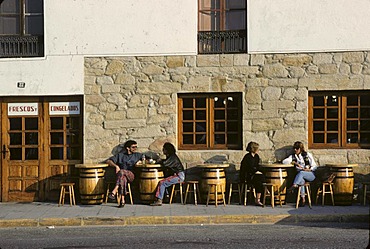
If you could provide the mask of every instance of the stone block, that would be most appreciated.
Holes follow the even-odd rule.
[[[283,128],[284,126],[284,120],[281,118],[272,118],[270,119],[262,119],[252,120],[252,131],[255,132],[263,131],[278,130]]]
[[[196,57],[197,61],[197,66],[200,67],[221,66],[220,65],[219,55],[199,55]]]
[[[183,56],[171,56],[167,57],[167,66],[170,68],[184,67],[185,63],[185,60]]]
[[[324,74],[336,74],[338,71],[337,65],[335,64],[321,64],[318,66],[319,72],[319,73]]]
[[[242,53],[244,54],[234,54],[234,66],[248,66],[249,64],[249,56],[250,55]]]
[[[250,55],[250,62],[251,66],[260,66],[264,65],[265,61],[265,56],[262,54],[252,54],[254,55]]]
[[[248,104],[260,104],[262,103],[262,99],[260,89],[256,88],[248,88],[245,95],[245,99]]]
[[[288,77],[289,73],[288,72],[284,66],[278,63],[274,63],[276,64],[268,64],[263,67],[262,71],[264,76],[268,78],[284,78]]]
[[[113,75],[121,73],[123,70],[124,65],[123,64],[122,62],[117,60],[112,60],[114,61],[109,62],[106,68],[105,74],[108,75]]]
[[[301,67],[305,65],[309,65],[312,61],[312,57],[308,55],[297,55],[291,56],[293,55],[283,56],[282,64],[285,66],[292,66]]]
[[[363,52],[344,52],[342,56],[343,56],[342,61],[348,63],[363,63],[365,58]]]

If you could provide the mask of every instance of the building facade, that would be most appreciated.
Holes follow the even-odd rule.
[[[291,145],[298,140],[303,142],[321,166],[327,163],[359,163],[355,170],[360,178],[369,174],[370,150],[370,35],[365,31],[370,22],[366,14],[370,1],[366,0],[357,1],[355,6],[331,0],[307,2],[299,1],[285,1],[162,0],[150,2],[143,0],[128,1],[68,0],[61,1],[39,0],[28,6],[28,0],[3,0],[0,6],[0,86],[2,145],[1,176],[1,201],[55,200],[60,182],[69,178],[75,182],[78,172],[73,165],[83,162],[101,162],[118,150],[120,144],[129,139],[137,140],[141,152],[149,150],[160,152],[164,142],[169,141],[176,144],[180,158],[190,166],[203,161],[227,161],[237,169],[249,140],[260,143],[260,155],[263,160],[281,160],[291,153]]]

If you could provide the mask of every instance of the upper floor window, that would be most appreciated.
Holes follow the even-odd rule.
[[[211,93],[207,94],[178,94],[178,115],[179,125],[178,129],[179,145],[179,149],[241,149],[242,143],[242,97],[241,93]]]
[[[309,146],[313,148],[370,148],[370,91],[363,91],[359,92],[353,91],[339,92],[311,92],[309,95]]]
[[[246,8],[247,4],[246,0],[198,0],[198,11],[199,9],[198,18],[198,52],[203,54],[216,53],[236,53],[247,52],[246,13]]]
[[[43,0],[0,0],[0,57],[39,57],[44,55],[43,47],[43,36],[44,32],[43,15]]]

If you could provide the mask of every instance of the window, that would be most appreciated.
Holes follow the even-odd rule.
[[[0,57],[38,57],[43,56],[43,33],[44,28],[43,21],[43,0],[0,0]]]
[[[309,146],[313,148],[370,148],[370,91],[362,91],[360,92],[352,91],[346,92],[311,92],[309,95]]]
[[[242,105],[241,101],[242,97],[241,93],[212,93],[208,94],[178,94],[179,145],[179,149],[241,149],[242,143]]]
[[[207,54],[208,53],[239,53],[247,51],[246,44],[246,7],[247,5],[246,0],[198,0],[198,7],[199,11],[198,16],[198,49],[199,53]]]

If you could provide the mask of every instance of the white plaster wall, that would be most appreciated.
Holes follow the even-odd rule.
[[[195,55],[197,51],[197,0],[157,0],[153,1],[143,0],[44,0],[45,14],[45,58],[34,58],[0,59],[0,96],[45,95],[63,95],[84,94],[84,73],[83,69],[84,63],[83,56],[118,56],[139,55],[143,56],[152,55]],[[27,86],[23,89],[17,88],[17,82],[25,82]]]
[[[179,54],[184,55],[189,54],[193,55],[197,53],[197,0],[91,0],[67,0],[57,1],[48,0],[46,4],[45,12],[47,41],[47,53],[55,55],[74,54],[80,54],[91,56],[112,55],[116,56],[131,55],[158,55]]]
[[[341,0],[248,0],[248,48],[250,53],[274,53],[297,52],[334,51],[343,51],[370,50],[370,32],[368,32],[370,25],[370,0],[359,0],[353,1]]]
[[[84,82],[84,56],[48,56],[47,58],[30,60],[12,60],[8,61],[0,60],[0,96],[7,96],[40,95],[56,95],[79,94],[83,94],[84,90],[83,82]],[[17,88],[17,82],[25,82],[25,88]]]

